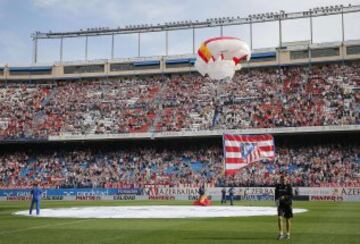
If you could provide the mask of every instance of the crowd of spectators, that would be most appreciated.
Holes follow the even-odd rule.
[[[134,148],[123,147],[72,149],[51,149],[39,151],[27,150],[0,153],[0,189],[13,188],[26,188],[31,186],[33,182],[40,182],[43,187],[81,188],[85,187],[126,188],[148,185],[191,186],[206,184],[210,186],[273,186],[280,174],[287,174],[293,186],[360,186],[360,148],[358,144],[320,144],[313,146],[276,146],[276,159],[272,162],[264,161],[252,163],[234,175],[224,175],[223,153],[221,145],[199,146],[187,146],[174,148],[149,146],[142,146]]]
[[[51,92],[49,86],[26,84],[14,84],[6,85],[2,83],[0,89],[0,139],[9,139],[21,137],[31,138],[32,137],[40,138],[48,134],[43,135],[41,126],[46,126],[48,125],[41,120],[41,112],[45,105],[48,97]]]
[[[62,126],[59,131],[50,131],[50,134],[112,134],[138,132],[147,132],[152,124],[155,116],[156,103],[155,99],[160,87],[158,80],[146,78],[144,79],[128,79],[105,81],[89,81],[81,83],[75,82],[70,84],[66,82],[58,83],[56,99],[51,100],[46,110],[48,114],[55,112],[57,115],[62,116]]]
[[[151,76],[142,76],[90,79],[71,81],[53,81],[45,84],[9,83],[0,83],[0,139],[29,138],[71,134],[81,135],[92,134],[111,134],[143,132],[192,131],[220,129],[265,128],[360,124],[360,62],[356,61],[348,64],[316,64],[301,66],[244,69],[237,73],[231,82],[217,82],[194,73]]]

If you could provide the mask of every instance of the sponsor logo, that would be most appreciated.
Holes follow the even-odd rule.
[[[360,188],[342,188],[341,193],[343,195],[352,196],[356,196],[360,195]]]
[[[239,194],[242,195],[275,195],[275,189],[273,188],[266,188],[260,187],[262,188],[255,187],[253,188],[240,188],[239,190]]]
[[[101,200],[101,197],[99,196],[76,196],[75,200]]]
[[[144,193],[149,196],[149,200],[173,200],[184,197],[184,200],[188,199],[189,200],[196,200],[198,197],[198,193],[196,188],[178,188],[158,187],[154,186],[152,187],[148,187],[144,189]]]
[[[313,195],[315,196],[310,196],[310,200],[313,201],[343,201],[343,197],[341,196],[333,196],[329,195],[319,196]]]
[[[30,196],[7,196],[6,199],[9,200],[16,200],[14,201],[21,200],[30,200],[33,198]]]
[[[264,200],[268,201],[266,200],[274,201],[274,196],[266,195],[246,195],[242,196],[236,196],[242,200],[261,201],[266,201]]]
[[[44,196],[46,197],[42,197],[42,200],[64,200],[64,196]]]
[[[164,195],[166,196],[149,196],[149,200],[175,200],[175,196],[168,196]]]
[[[135,200],[135,195],[116,195],[118,196],[113,196],[113,200]]]
[[[312,187],[299,187],[299,195],[331,195],[334,193],[334,189],[336,188],[330,188]]]
[[[193,200],[191,201],[198,200],[199,197],[194,195],[189,195],[188,198],[188,200]]]
[[[198,193],[198,189],[194,188],[172,188],[154,187],[149,187],[144,189],[145,193],[150,196],[161,195],[197,195]]]
[[[140,193],[141,193],[139,189],[118,189],[118,194],[129,195],[140,195]]]

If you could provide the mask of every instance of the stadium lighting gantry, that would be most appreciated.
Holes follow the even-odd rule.
[[[43,39],[60,39],[60,62],[63,62],[63,39],[70,38],[85,38],[85,60],[88,60],[88,37],[104,36],[111,35],[111,59],[114,59],[114,39],[115,35],[130,34],[137,34],[138,38],[138,56],[141,57],[141,34],[152,32],[165,32],[165,54],[168,55],[168,31],[192,30],[192,50],[195,54],[195,35],[196,29],[218,27],[220,27],[220,36],[222,36],[224,26],[241,25],[249,25],[250,31],[250,47],[253,48],[253,32],[252,30],[253,24],[268,22],[279,22],[279,47],[282,47],[282,21],[308,18],[310,21],[310,43],[313,44],[313,18],[322,16],[341,15],[341,23],[342,43],[345,39],[344,14],[360,12],[360,5],[352,5],[350,4],[346,6],[342,5],[336,5],[321,7],[317,7],[304,11],[288,13],[284,11],[253,14],[248,15],[248,17],[223,17],[211,18],[204,20],[188,20],[153,24],[127,25],[123,27],[119,26],[115,28],[105,27],[100,27],[81,29],[79,31],[63,32],[56,32],[50,31],[46,33],[37,31],[31,34],[33,42],[33,63],[37,63],[38,49],[38,40]]]

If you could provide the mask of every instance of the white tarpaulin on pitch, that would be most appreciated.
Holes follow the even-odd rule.
[[[192,218],[215,217],[234,217],[257,216],[273,216],[277,215],[277,209],[274,207],[257,207],[235,206],[209,206],[205,207],[193,206],[119,206],[113,207],[108,206],[104,207],[78,207],[68,208],[46,209],[42,209],[39,217],[75,218]],[[20,211],[13,213],[16,215],[30,216],[27,210],[25,211]],[[306,212],[306,209],[294,209],[294,213],[299,213]]]

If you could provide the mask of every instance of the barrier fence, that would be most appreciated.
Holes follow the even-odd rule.
[[[99,188],[93,189],[89,188],[79,189],[43,189],[42,199],[47,200],[118,200],[122,201],[143,200],[194,200],[198,198],[198,188],[185,187],[179,188],[161,187],[151,186],[151,187],[127,189],[109,189]],[[294,187],[294,200],[315,201],[360,201],[360,187]],[[274,187],[234,187],[234,200],[253,200],[257,201],[266,200],[274,200]],[[31,200],[30,189],[9,189],[7,190],[0,190],[0,200]],[[221,191],[223,188],[217,187],[206,189],[206,193],[212,200],[217,201],[221,199]],[[226,188],[227,192],[230,189]]]

